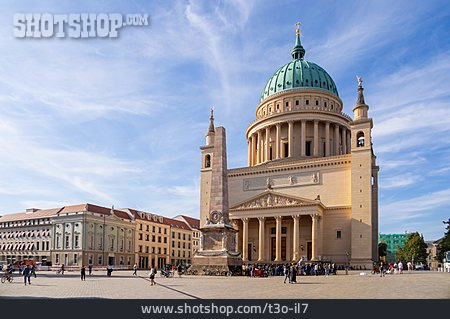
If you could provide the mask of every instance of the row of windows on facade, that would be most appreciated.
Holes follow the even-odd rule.
[[[39,241],[34,241],[36,242],[27,242],[29,243],[21,242],[12,242],[2,243],[0,246],[0,250],[33,250],[40,251],[40,250],[44,251],[48,251],[50,246],[49,241],[42,241],[42,246]],[[23,246],[22,248],[20,247]]]
[[[98,255],[97,265],[103,265],[103,255]],[[60,256],[59,254],[55,254],[55,264],[60,264]],[[78,254],[74,254],[73,257],[73,264],[78,264]],[[119,263],[120,265],[124,265],[125,257],[120,255],[119,259]],[[64,254],[64,264],[68,264],[68,254]],[[88,259],[88,264],[93,264],[93,257],[91,254]],[[131,265],[131,257],[127,257],[127,265]]]
[[[9,222],[4,222],[0,223],[0,228],[15,227],[27,226],[40,225],[48,224],[50,223],[50,219],[48,218],[44,218],[46,219],[36,219],[19,221]]]
[[[289,101],[285,102],[285,110],[288,111],[289,109]],[[327,109],[328,105],[326,101],[323,102],[323,107]],[[310,100],[308,99],[305,100],[305,105],[310,105]],[[276,110],[279,111],[280,109],[280,105],[278,102],[276,105]],[[271,113],[272,111],[272,106],[269,105],[268,109],[268,113]],[[300,102],[299,100],[296,100],[295,103],[296,106],[299,106]],[[330,107],[330,110],[334,110],[334,104],[332,103]],[[315,100],[315,105],[318,106],[319,106],[319,100]],[[263,115],[266,115],[266,110],[263,110]]]
[[[139,224],[139,230],[143,231],[143,224]],[[156,232],[156,227],[154,226],[152,226],[152,232]],[[162,232],[162,228],[160,227],[158,227],[158,233],[161,233]],[[150,231],[149,225],[146,225],[146,231]],[[167,230],[168,229],[164,228],[164,234],[167,234]]]
[[[139,233],[138,238],[138,240],[143,240],[143,234],[141,233]],[[150,235],[146,234],[145,237],[145,241],[150,241]],[[160,236],[158,236],[158,238],[157,242],[160,243],[162,242],[162,237]],[[152,242],[156,242],[156,236],[154,235],[152,235]],[[167,237],[163,237],[163,242],[166,243],[167,243]]]
[[[13,231],[0,233],[0,239],[18,238],[22,238],[26,237],[30,238],[31,237],[45,237],[50,236],[50,229],[41,229],[39,230],[16,231]]]
[[[109,236],[109,250],[114,250],[115,248],[115,237],[111,236]],[[89,238],[89,243],[88,248],[90,249],[94,249],[94,237],[92,234]],[[80,248],[79,243],[79,235],[75,235],[74,238],[74,247],[76,248]],[[65,248],[70,248],[70,236],[66,234],[65,239]],[[60,236],[56,236],[56,249],[61,248]],[[99,237],[98,249],[101,250],[103,249],[103,237]],[[122,252],[124,248],[125,239],[121,239],[119,243],[119,248]],[[131,247],[132,243],[129,239],[128,242],[128,250],[131,251]]]

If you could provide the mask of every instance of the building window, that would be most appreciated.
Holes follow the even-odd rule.
[[[186,235],[187,234],[183,233],[183,240],[186,240]]]
[[[181,246],[181,243],[179,241],[178,243],[178,248],[182,247]]]
[[[154,235],[152,235],[152,242],[155,242],[156,240],[156,236]]]
[[[111,237],[110,248],[110,250],[114,250],[114,239],[115,238]]]
[[[146,241],[149,241],[149,236],[150,235],[146,234]]]
[[[39,242],[36,242],[36,250],[39,250]]]
[[[167,234],[167,230],[168,229],[164,228],[164,234]]]
[[[326,142],[323,142],[323,155],[325,158],[326,154]]]
[[[141,240],[143,239],[143,234],[141,233],[139,233],[138,239]]]
[[[176,242],[172,241],[172,247],[175,248],[175,243]]]
[[[158,227],[158,233],[161,233],[161,227]]]
[[[131,265],[131,257],[127,257],[127,264],[130,265]]]
[[[167,237],[164,237],[164,243],[167,243]]]
[[[49,248],[49,241],[47,241],[46,244],[46,249],[48,252]]]
[[[149,225],[146,225],[146,231],[149,231]]]
[[[103,255],[99,255],[98,258],[98,265],[102,265],[103,263]]]
[[[158,247],[158,254],[161,254],[161,249],[162,248]]]
[[[149,247],[147,245],[146,248],[145,252],[148,253],[149,253]]]
[[[70,239],[68,235],[65,237],[65,248],[68,248],[69,246],[69,241]]]
[[[295,105],[299,105],[299,100],[296,100]]]
[[[55,263],[58,264],[59,264],[60,260],[59,262],[59,254],[55,254]]]
[[[184,241],[183,243],[183,249],[187,248],[186,247],[186,243]]]
[[[305,147],[306,145],[305,150],[305,155],[307,156],[311,156],[311,141],[307,141]]]
[[[152,247],[152,252],[154,255],[155,251],[155,247]]]
[[[362,132],[358,132],[357,137],[357,147],[363,147],[365,143],[364,137],[364,133]]]
[[[205,165],[204,167],[206,168],[210,168],[211,166],[211,157],[208,153],[205,157],[205,162],[204,166]]]
[[[152,232],[155,232],[155,226],[152,226]]]
[[[124,263],[124,257],[122,256],[120,256],[120,265],[123,265]]]
[[[319,104],[319,101],[317,99],[316,101],[316,106],[320,105]]]
[[[178,238],[180,241],[181,237],[181,233],[178,233]]]
[[[75,263],[73,264],[78,264],[78,254],[74,254],[73,258],[74,257],[73,261]]]
[[[340,230],[339,229],[336,233],[336,237],[337,239],[341,239],[342,238],[342,234]]]
[[[139,230],[142,230],[142,224],[139,224]]]
[[[191,249],[191,245],[192,244],[188,243],[188,249]]]
[[[175,239],[175,232],[172,232],[172,238]]]
[[[167,248],[164,248],[164,255],[168,254],[167,253]]]
[[[78,248],[79,246],[79,236],[77,235],[75,235],[74,239],[75,243],[75,247]]]
[[[142,245],[139,245],[139,253],[142,253]]]
[[[309,100],[306,100],[306,105],[309,105]]]
[[[285,154],[283,154],[286,159],[289,155],[289,143],[283,143],[284,153]]]
[[[161,236],[158,236],[158,243],[161,243]]]
[[[188,239],[190,242],[191,239],[191,235],[189,233],[188,235]]]

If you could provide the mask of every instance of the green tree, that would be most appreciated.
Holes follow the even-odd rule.
[[[427,245],[424,240],[422,234],[421,236],[418,232],[414,232],[409,234],[406,242],[403,248],[399,247],[397,252],[396,259],[398,261],[406,262],[414,260],[414,263],[421,263],[426,264],[427,252]]]
[[[384,242],[380,242],[378,245],[378,251],[380,259],[381,259],[387,255],[387,244]]]
[[[445,252],[450,251],[450,219],[447,221],[443,221],[443,223],[447,225],[446,228],[447,231],[446,232],[443,239],[442,240],[439,244],[438,247],[437,259],[440,264],[444,258]]]

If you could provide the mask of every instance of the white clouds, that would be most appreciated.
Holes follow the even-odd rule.
[[[391,176],[380,180],[379,188],[390,189],[404,187],[418,182],[422,180],[423,179],[421,176],[412,174],[403,174],[401,175]]]

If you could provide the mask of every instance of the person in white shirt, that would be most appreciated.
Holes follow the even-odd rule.
[[[403,272],[403,263],[400,261],[398,264],[399,275],[400,274],[404,273]]]
[[[151,285],[156,285],[155,281],[154,280],[156,273],[156,271],[154,267],[152,267],[149,274],[149,278],[151,283]]]

